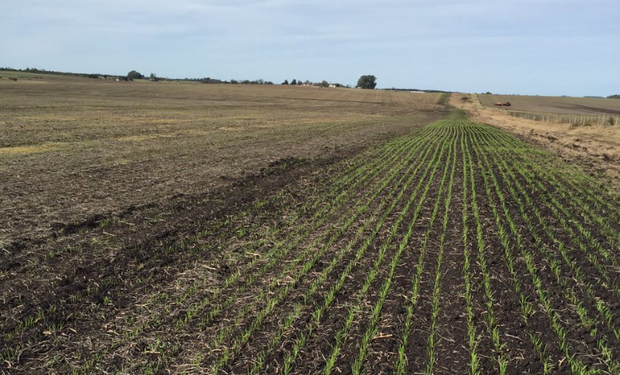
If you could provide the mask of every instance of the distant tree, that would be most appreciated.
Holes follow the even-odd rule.
[[[132,70],[127,74],[127,78],[130,80],[137,79],[142,79],[144,76],[138,72],[134,70]]]
[[[237,80],[231,79],[230,83],[233,84],[238,84],[239,82]]]
[[[284,85],[289,85],[289,84],[288,80],[286,80],[281,84]]]
[[[156,75],[155,73],[151,73],[150,76],[150,80],[156,82],[160,81],[159,80],[159,79]]]
[[[304,80],[304,85],[308,86],[309,85],[312,83],[308,80],[306,80],[305,82]]]
[[[300,80],[298,80],[297,83],[297,85],[303,85],[302,81]]]
[[[611,95],[606,98],[608,99],[620,99],[620,94],[615,94],[617,95]]]
[[[295,79],[293,79],[290,84],[293,85],[297,85],[297,80]]]
[[[329,87],[329,83],[325,80],[323,80],[320,85],[320,87]]]
[[[364,89],[374,89],[376,86],[376,77],[373,75],[362,75],[359,79],[356,87]]]

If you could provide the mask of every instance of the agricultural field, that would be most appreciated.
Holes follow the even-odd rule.
[[[508,109],[519,111],[538,112],[562,114],[587,115],[594,114],[601,114],[620,115],[620,100],[615,99],[593,98],[561,97],[532,96],[512,95],[477,95],[482,105],[489,107],[494,107],[495,102],[505,102],[509,101],[512,106]]]
[[[429,123],[443,115],[446,108],[436,105],[440,96],[432,94],[422,96],[355,90],[331,90],[306,87],[253,86],[166,82],[115,82],[62,76],[39,78],[34,74],[18,72],[33,77],[16,81],[0,78],[0,193],[3,199],[0,211],[0,247],[25,246],[63,230],[112,214],[150,205],[166,204],[171,197],[195,197],[230,185],[284,160],[308,162],[318,158],[328,162],[346,157],[369,146],[409,132],[411,128]]]
[[[594,177],[603,180],[620,191],[620,115],[601,112],[597,114],[576,114],[562,113],[536,112],[517,110],[513,107],[495,107],[486,95],[461,95],[450,96],[450,104],[455,107],[464,109],[474,121],[491,125],[507,131],[539,147],[553,152],[569,163],[578,166]],[[529,105],[520,108],[536,109],[536,101],[540,100],[541,105],[547,99],[556,99],[560,101],[581,100],[576,98],[515,97],[515,100],[526,99],[530,101]],[[613,99],[587,99],[593,102],[612,105],[617,101]],[[486,102],[488,106],[483,106],[480,102]],[[464,101],[463,97],[470,99]]]
[[[2,345],[0,371],[12,374],[40,373],[333,374],[618,374],[620,370],[620,197],[614,189],[555,156],[501,130],[469,120],[464,111],[435,105],[441,98],[397,93],[326,90],[319,95],[335,95],[306,113],[302,109],[318,100],[316,92],[293,91],[306,101],[298,108],[274,89],[262,112],[266,124],[295,123],[318,116],[323,120],[287,132],[282,124],[280,152],[303,144],[304,158],[284,158],[268,165],[258,174],[242,176],[218,189],[208,186],[209,175],[193,176],[197,187],[181,196],[155,195],[159,202],[59,226],[45,238],[45,228],[35,225],[42,237],[6,246],[1,256]],[[325,160],[315,145],[334,136],[349,152]],[[168,124],[156,133],[173,134],[168,142],[178,151],[193,137],[175,138],[180,129]],[[78,136],[95,143],[102,136],[95,122]],[[7,160],[35,161],[42,152],[3,156]],[[231,138],[226,144],[243,154],[243,138]],[[128,130],[119,122],[109,138],[125,137]],[[137,202],[150,190],[144,188],[125,199]],[[199,146],[183,160],[186,164],[200,155]],[[95,148],[102,153],[116,141],[107,140]],[[163,103],[146,101],[142,104],[155,111]],[[9,140],[11,147],[27,147],[16,138]],[[251,135],[261,130],[239,125]],[[352,140],[372,134],[362,145]],[[312,144],[304,143],[323,126]],[[247,87],[229,95],[247,95]],[[357,101],[350,95],[371,95]],[[56,212],[74,212],[56,205]],[[264,136],[266,144],[280,138]],[[181,167],[168,160],[161,165]],[[198,126],[206,117],[186,127]],[[106,185],[105,177],[94,181]],[[284,113],[273,113],[282,105]]]

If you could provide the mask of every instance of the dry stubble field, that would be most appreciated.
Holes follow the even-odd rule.
[[[3,211],[10,213],[1,258],[2,345],[0,371],[7,373],[206,373],[503,374],[617,374],[620,365],[619,196],[606,185],[553,155],[496,128],[470,121],[464,112],[437,105],[438,96],[373,91],[282,88],[162,85],[142,83],[119,86],[78,81],[56,88],[28,82],[33,87],[2,87],[2,124],[9,135],[3,141]],[[22,183],[13,176],[22,174],[31,184]],[[37,178],[48,179],[36,188]]]
[[[566,114],[586,115],[591,114],[603,114],[620,115],[620,100],[614,99],[592,98],[564,97],[534,96],[510,95],[478,95],[481,104],[488,107],[494,107],[494,103],[509,101],[512,105],[509,109],[518,111],[539,112]]]

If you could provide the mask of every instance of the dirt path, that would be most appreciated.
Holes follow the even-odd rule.
[[[533,121],[506,115],[493,109],[482,106],[475,94],[453,94],[450,99],[450,104],[467,111],[471,119],[477,122],[489,124],[511,132],[529,140],[557,154],[562,158],[581,167],[592,175],[606,177],[615,186],[620,188],[620,127],[604,127],[599,125],[587,126],[573,126],[569,124]],[[469,96],[472,101],[462,101],[463,96]]]

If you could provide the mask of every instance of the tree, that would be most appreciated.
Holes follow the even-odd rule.
[[[151,73],[150,76],[150,80],[156,82],[160,81],[159,80],[159,79],[156,75],[155,73]]]
[[[359,79],[356,87],[364,89],[374,89],[376,86],[376,77],[373,75],[362,75]]]
[[[132,70],[127,74],[127,78],[130,80],[137,79],[142,79],[144,76],[138,72],[134,70]]]
[[[290,84],[293,85],[297,85],[297,80],[295,79],[293,79]]]
[[[329,87],[329,83],[325,80],[323,80],[320,85],[320,87],[325,87],[325,88]]]
[[[281,84],[284,85],[289,85],[289,84],[288,80],[286,80]]]

